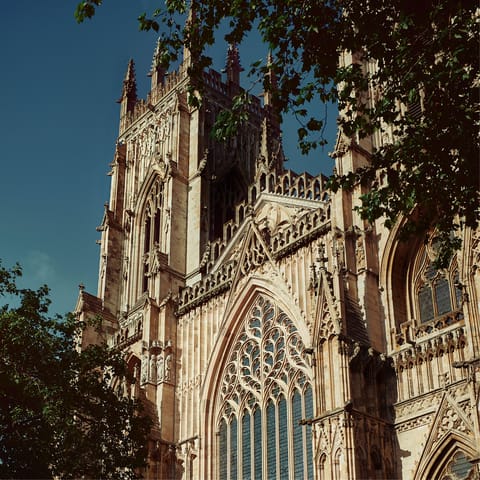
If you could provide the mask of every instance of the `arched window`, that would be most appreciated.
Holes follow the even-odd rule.
[[[415,313],[415,318],[422,324],[435,320],[445,319],[447,324],[452,322],[459,318],[460,313],[462,293],[459,283],[457,262],[455,257],[452,258],[448,267],[440,270],[435,267],[434,262],[435,256],[434,241],[421,248],[417,255],[414,266],[413,291],[413,309]]]
[[[305,189],[304,182],[303,178],[300,178],[298,183],[299,193],[299,197],[303,198],[305,194]]]
[[[458,450],[453,456],[451,460],[446,466],[444,470],[439,478],[442,480],[466,480],[474,477],[470,477],[470,473],[472,473],[473,465],[467,457],[462,451]]]
[[[303,425],[302,419],[313,417],[313,398],[310,383],[311,372],[305,357],[304,344],[298,331],[291,319],[266,297],[259,296],[248,312],[245,322],[237,335],[222,376],[217,421],[218,476],[222,480],[250,479],[287,480],[292,477],[305,480],[313,477],[311,426]]]
[[[274,192],[275,180],[274,176],[273,174],[269,176],[269,192]]]
[[[244,209],[243,205],[241,205],[238,210],[238,214],[239,222],[242,222],[244,218]]]
[[[326,480],[325,473],[326,455],[324,454],[322,454],[318,463],[319,475],[319,479],[322,480]]]
[[[333,480],[341,480],[340,472],[341,470],[341,462],[342,458],[341,451],[342,450],[338,449],[335,454],[334,457],[333,471],[334,475],[333,476]]]
[[[263,191],[266,189],[266,176],[263,172],[260,177],[260,190]]]
[[[148,280],[151,273],[152,263],[152,258],[155,249],[160,248],[161,234],[161,225],[162,199],[163,185],[161,181],[157,180],[153,185],[147,200],[143,216],[143,253],[142,260],[143,266],[142,268],[143,272],[141,288],[141,293],[148,291]]]

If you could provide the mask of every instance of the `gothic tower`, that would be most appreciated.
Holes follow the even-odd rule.
[[[231,106],[234,96],[242,92],[239,82],[241,67],[237,48],[233,45],[228,49],[225,77],[213,70],[205,71],[201,105],[194,108],[189,100],[188,51],[177,71],[165,72],[159,65],[157,48],[150,73],[152,87],[146,99],[138,99],[133,61],[129,62],[120,100],[120,128],[111,170],[111,189],[101,225],[99,281],[97,296],[81,290],[76,310],[79,317],[102,316],[102,332],[86,331],[81,341],[88,343],[102,339],[123,350],[136,382],[122,392],[142,400],[155,423],[149,439],[148,467],[143,475],[150,479],[279,479],[298,480],[474,478],[480,443],[478,369],[480,350],[480,233],[462,231],[463,247],[442,272],[432,265],[434,242],[403,242],[398,234],[402,221],[390,231],[380,221],[369,225],[354,211],[365,188],[358,184],[349,191],[329,192],[323,175],[298,174],[284,168],[279,121],[266,94],[262,101],[250,96],[248,120],[223,144],[210,135],[220,111]],[[349,139],[340,132],[332,155],[339,174],[353,171],[369,162],[369,152],[383,138]]]

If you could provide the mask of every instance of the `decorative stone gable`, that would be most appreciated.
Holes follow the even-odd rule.
[[[450,451],[451,445],[456,445],[460,448],[465,445],[469,451],[468,445],[475,444],[475,423],[474,416],[477,416],[477,412],[474,412],[469,404],[468,398],[459,403],[448,391],[445,391],[440,402],[436,415],[434,416],[420,460],[417,465],[415,478],[422,478],[423,472],[436,463],[440,463],[439,459],[445,456],[445,450]],[[477,448],[476,457],[480,456],[480,447],[477,443]]]
[[[250,210],[240,225],[234,229],[228,228],[223,238],[207,245],[202,261],[203,278],[200,282],[180,292],[178,314],[182,314],[199,304],[235,285],[238,279],[246,276],[267,264],[278,273],[278,262],[284,257],[291,254],[308,243],[318,238],[328,230],[329,224],[326,203],[312,201],[300,200],[296,203],[279,196],[263,194],[255,211]]]

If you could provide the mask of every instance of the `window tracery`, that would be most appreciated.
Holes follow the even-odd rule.
[[[310,384],[310,369],[304,353],[305,347],[299,332],[289,317],[266,297],[258,296],[249,311],[243,327],[237,335],[222,377],[217,420],[218,472],[220,479],[267,479],[286,480],[290,478],[304,479],[313,478],[311,426],[300,425],[300,420],[313,417],[313,399]]]
[[[414,268],[415,272],[413,280],[413,309],[420,324],[423,324],[446,317],[450,317],[445,320],[451,323],[459,318],[462,298],[462,291],[459,282],[459,277],[456,257],[453,257],[447,269],[437,269],[434,264],[435,254],[434,241],[421,248],[417,256]]]
[[[473,465],[462,451],[458,450],[453,456],[453,457],[448,463],[439,478],[442,480],[467,480],[474,477],[469,476],[473,473]]]

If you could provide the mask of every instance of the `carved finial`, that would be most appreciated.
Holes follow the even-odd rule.
[[[132,97],[132,96],[136,98],[137,93],[136,88],[135,65],[133,59],[130,59],[129,62],[123,85],[123,92],[125,96]]]
[[[151,71],[154,71],[157,67],[159,64],[161,59],[160,58],[161,49],[160,48],[160,38],[158,38],[157,41],[153,57],[152,62]]]
[[[152,61],[151,69],[148,74],[152,79],[152,83],[151,87],[152,89],[158,85],[158,84],[162,83],[165,75],[165,70],[162,65],[161,59],[161,55],[162,51],[161,50],[160,37],[157,41]]]
[[[135,72],[135,68],[133,59],[130,59],[125,77],[123,83],[122,95],[118,102],[123,104],[125,101],[126,107],[126,111],[132,111],[136,103],[137,99],[137,93]]]

